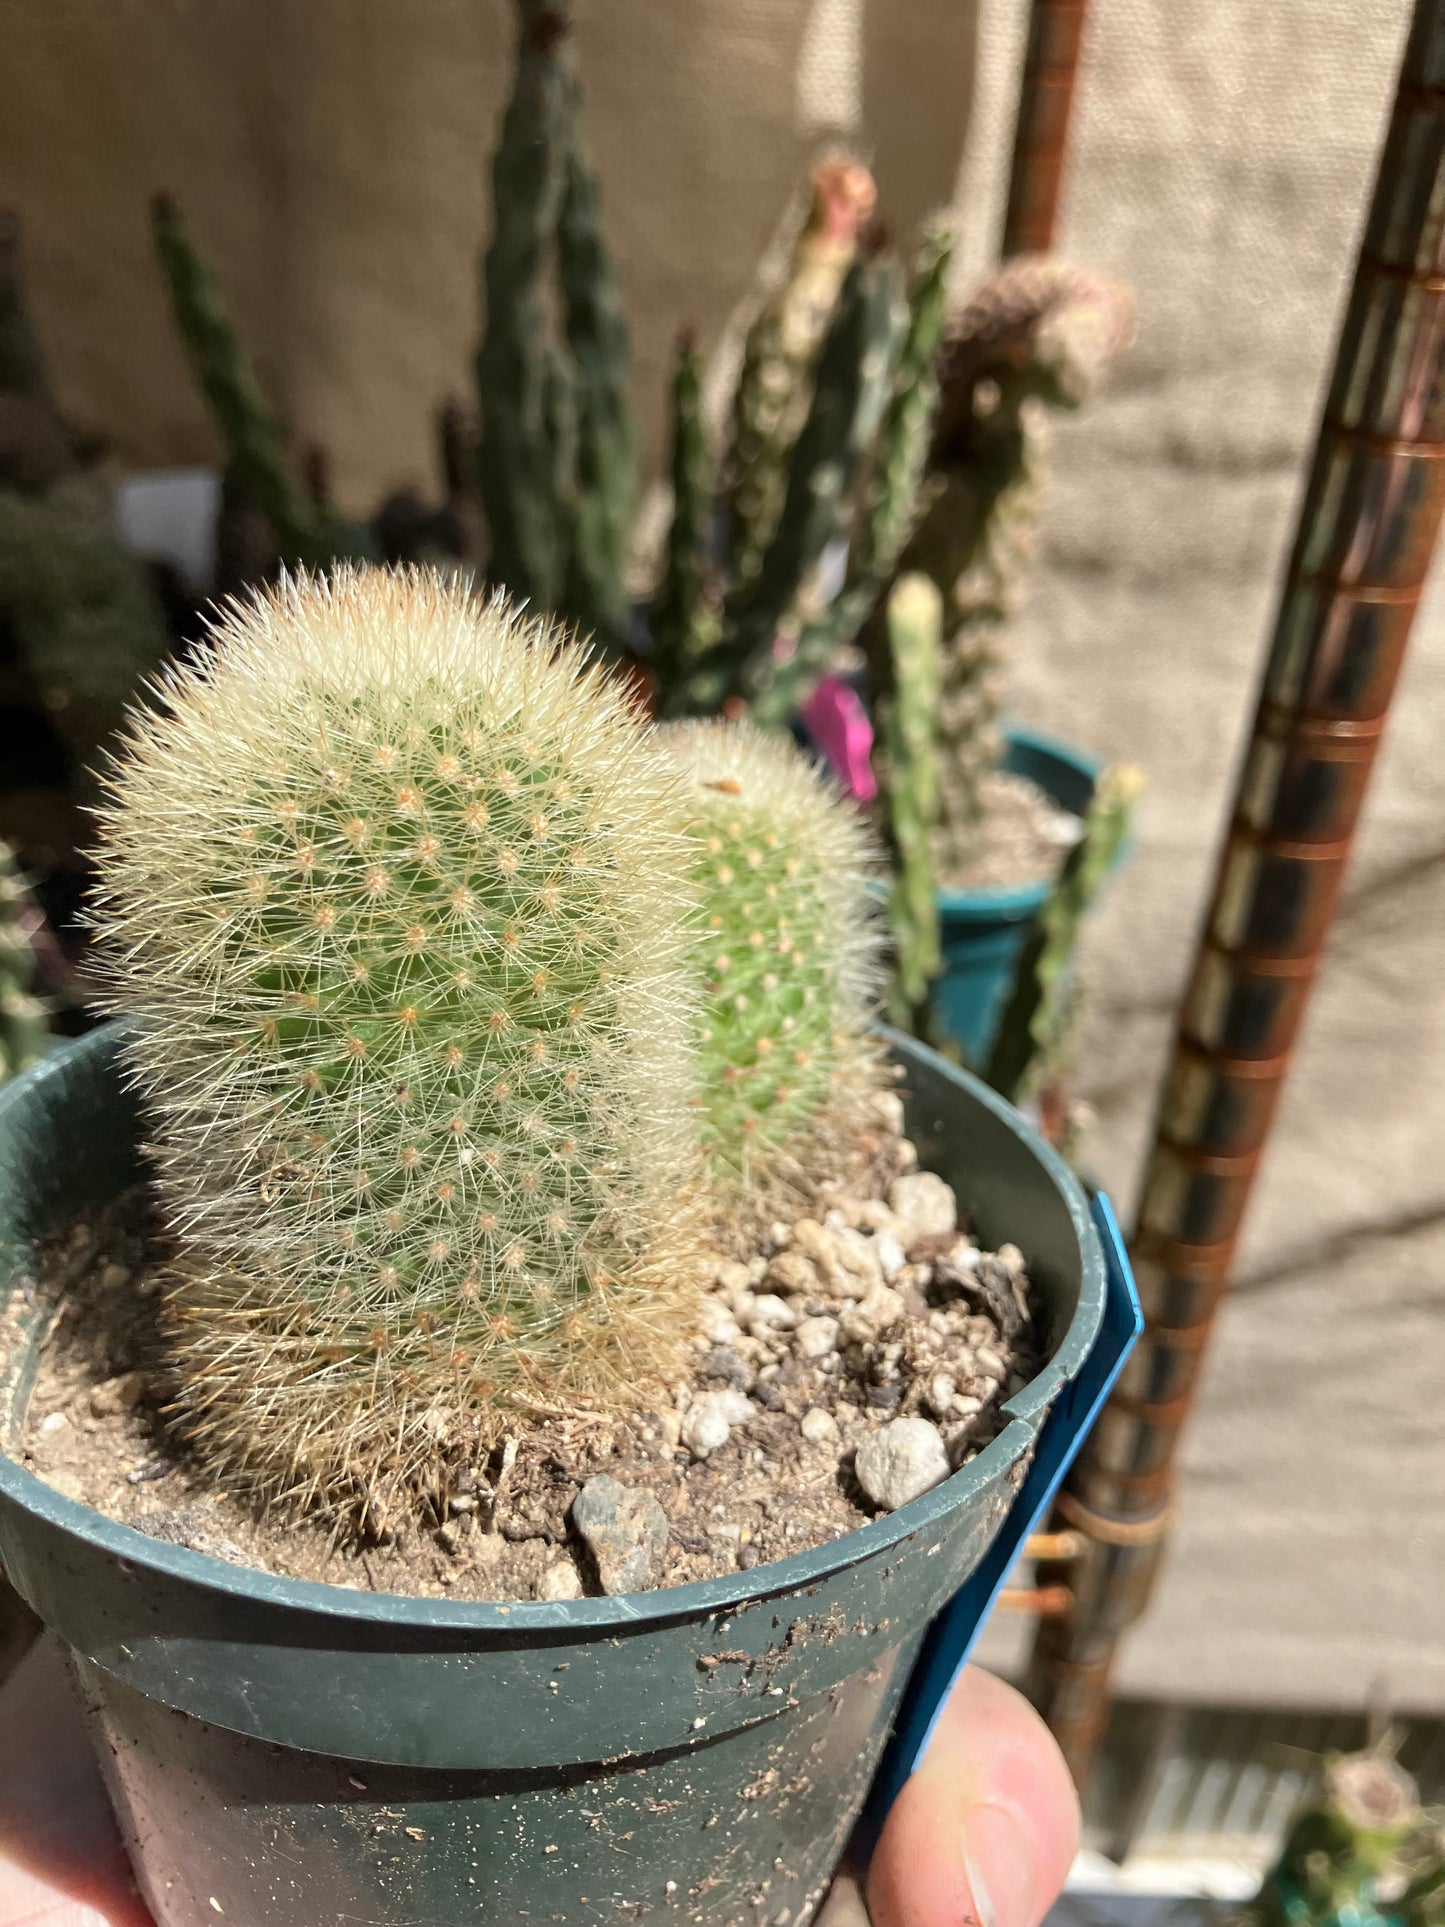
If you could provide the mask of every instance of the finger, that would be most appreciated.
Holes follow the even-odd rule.
[[[874,1927],[1037,1927],[1063,1885],[1079,1842],[1078,1802],[1064,1762],[1045,1725],[1017,1692],[986,1673],[970,1668],[951,1698],[924,1761],[895,1802],[868,1873],[868,1903]]]
[[[53,1639],[39,1641],[0,1691],[0,1729],[6,1741],[0,1748],[0,1927],[43,1922],[46,1927],[146,1927],[151,1917],[139,1902],[59,1651]]]

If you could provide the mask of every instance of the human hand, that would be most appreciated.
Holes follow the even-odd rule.
[[[873,1927],[1036,1927],[1062,1886],[1078,1840],[1077,1803],[1063,1762],[1042,1723],[1015,1691],[985,1673],[970,1669],[953,1695],[923,1766],[903,1790],[888,1821],[865,1883]],[[0,1695],[0,1927],[152,1927],[137,1896],[55,1647],[43,1639]],[[816,1927],[868,1927],[856,1884],[840,1879]]]

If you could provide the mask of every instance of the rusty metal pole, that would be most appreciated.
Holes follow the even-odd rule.
[[[1026,252],[1047,252],[1052,245],[1067,159],[1069,125],[1089,0],[1033,0],[1020,94],[1008,199],[1001,248],[1003,258]]]
[[[1056,1525],[1082,1536],[1084,1552],[1065,1569],[1040,1565],[1038,1584],[1069,1583],[1073,1610],[1039,1629],[1029,1686],[1082,1784],[1104,1729],[1116,1641],[1142,1610],[1162,1555],[1176,1448],[1341,883],[1354,831],[1445,505],[1445,0],[1417,1],[1255,716],[1159,1112],[1133,1249],[1147,1329],[1060,1502]]]

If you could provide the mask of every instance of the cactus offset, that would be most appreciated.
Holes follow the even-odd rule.
[[[694,1260],[693,995],[686,926],[688,844],[675,832],[675,780],[617,690],[565,646],[556,630],[423,571],[340,571],[330,582],[295,580],[223,617],[208,665],[169,672],[160,709],[137,719],[102,814],[104,882],[94,919],[109,959],[110,999],[136,1026],[130,1059],[153,1116],[161,1182],[187,1249],[168,1315],[182,1422],[218,1474],[272,1501],[376,1506],[398,1484],[435,1491],[448,1455],[485,1447],[506,1410],[596,1397],[628,1404],[670,1360]]]
[[[31,918],[37,916],[10,848],[0,841],[0,1085],[38,1061],[50,1045],[45,1002],[38,994],[40,975],[31,934]]]
[[[863,820],[788,738],[721,723],[696,723],[666,728],[661,736],[685,776],[684,821],[695,842],[694,882],[701,895],[706,986],[701,1029],[703,1140],[717,1194],[744,1215],[845,1168],[888,1076],[884,1055],[868,1029],[877,988],[880,933],[869,886],[878,866]]]
[[[854,160],[825,161],[812,172],[810,211],[795,242],[783,284],[761,308],[748,333],[733,404],[733,437],[726,463],[730,534],[729,573],[744,588],[756,577],[783,511],[794,447],[807,419],[815,366],[862,232],[876,205],[876,188],[869,170]]]
[[[889,658],[887,679],[880,691],[881,785],[889,837],[895,859],[889,911],[896,957],[895,1016],[915,1029],[941,965],[939,914],[931,846],[941,802],[936,720],[941,682],[942,597],[927,576],[902,575],[891,590],[886,607]]]
[[[1015,608],[1036,538],[1044,462],[1044,409],[1075,409],[1084,402],[1132,331],[1132,300],[1122,285],[1045,257],[1024,256],[1005,263],[949,325],[926,506],[900,565],[931,574],[944,596],[946,638],[941,716],[945,778],[938,864],[944,877],[965,867],[975,851],[981,816],[979,783],[999,762],[1000,631]]]
[[[261,388],[248,355],[228,311],[218,279],[198,249],[173,200],[158,195],[152,209],[153,244],[167,284],[174,323],[228,452],[228,466],[236,484],[272,524],[284,560],[320,568],[335,558],[370,556],[375,549],[366,531],[319,507],[308,493],[291,460],[283,432]]]
[[[1055,1072],[1078,1006],[1069,971],[1084,918],[1129,833],[1133,810],[1144,783],[1140,773],[1129,766],[1109,767],[1098,779],[1079,843],[1075,845],[1018,958],[1013,983],[987,1067],[987,1082],[1013,1102],[1047,1075]]]

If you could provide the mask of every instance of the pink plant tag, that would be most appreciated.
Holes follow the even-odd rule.
[[[846,792],[861,805],[872,802],[877,796],[877,785],[871,763],[873,730],[861,700],[851,685],[840,677],[831,674],[821,679],[800,711],[801,718],[816,748],[840,781]]]

